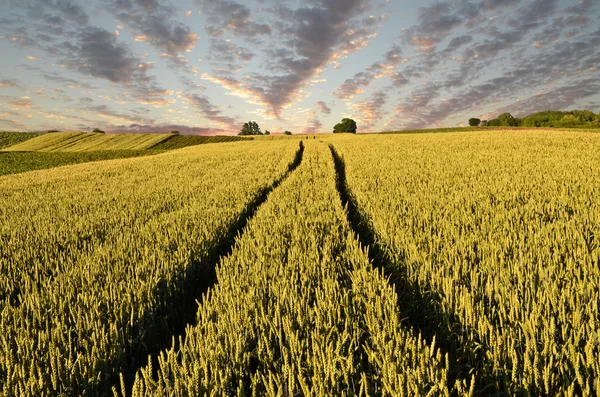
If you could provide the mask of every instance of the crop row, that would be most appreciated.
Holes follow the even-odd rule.
[[[220,143],[252,140],[253,138],[236,136],[207,136],[185,135],[174,135],[148,148],[152,150],[169,150],[178,149],[190,146],[213,143]]]
[[[335,140],[335,146],[345,162],[348,188],[362,228],[371,232],[378,258],[390,276],[404,286],[400,308],[414,328],[436,337],[443,349],[449,353],[451,376],[460,381],[475,373],[477,381],[476,390],[485,393],[567,396],[576,395],[591,396],[598,392],[600,371],[600,200],[600,135],[559,131],[516,134],[497,132],[423,136],[372,137]]]
[[[73,152],[88,151],[111,150],[145,150],[173,136],[169,134],[114,134],[94,133],[72,132],[58,132],[56,133],[47,133],[5,149],[7,151],[32,151],[55,152]]]
[[[192,319],[196,310],[194,293],[209,285],[211,278],[211,267],[261,196],[285,175],[298,147],[297,143],[283,141],[278,143],[214,145],[144,158],[120,160],[100,164],[94,163],[0,178],[0,396],[104,395],[109,393],[116,374],[140,367],[151,352],[167,345],[177,326],[188,322],[186,302],[192,302]]]
[[[157,153],[145,150],[133,151],[109,150],[111,151],[66,152],[0,152],[0,176],[8,175],[37,170],[52,168],[69,165],[91,162],[126,158],[146,156],[152,155]]]
[[[10,146],[18,144],[30,139],[37,137],[40,134],[36,133],[9,132],[0,132],[0,150]]]
[[[302,163],[269,197],[249,222],[243,234],[238,238],[232,254],[222,259],[217,269],[217,283],[205,296],[199,308],[196,325],[187,328],[185,337],[174,341],[172,348],[161,353],[157,360],[139,372],[131,394],[136,397],[161,395],[184,396],[285,396],[363,396],[370,395],[391,396],[448,395],[445,357],[432,345],[403,327],[399,318],[396,292],[379,271],[372,267],[350,227],[336,187],[336,176],[330,151],[325,143],[308,141]],[[128,395],[130,391],[115,387],[115,394]]]

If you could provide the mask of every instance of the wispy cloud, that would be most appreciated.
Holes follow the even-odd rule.
[[[416,7],[405,7],[397,2],[382,0],[195,0],[186,6],[172,0],[102,0],[92,3],[81,0],[12,0],[0,6],[0,39],[7,50],[0,89],[3,93],[0,118],[46,128],[52,121],[82,129],[94,125],[137,131],[144,128],[170,128],[198,133],[216,131],[234,133],[250,115],[272,131],[289,129],[294,132],[330,131],[331,127],[323,124],[348,116],[357,119],[360,131],[454,125],[469,115],[486,115],[507,109],[518,114],[526,110],[600,104],[600,94],[594,92],[600,61],[599,2],[591,0],[424,0]],[[197,129],[184,130],[185,124],[201,126]]]
[[[127,1],[117,0],[108,0],[106,6],[113,14],[119,23],[123,24],[125,29],[131,29],[134,35],[163,52],[176,58],[180,53],[184,53],[195,46],[200,36],[184,23],[176,19],[179,10],[171,4],[163,4],[158,0],[131,0]]]
[[[131,124],[127,125],[111,125],[107,126],[106,131],[114,133],[147,133],[151,132],[158,133],[168,133],[172,131],[178,131],[182,134],[191,135],[227,135],[231,133],[231,131],[217,128],[196,127],[192,127],[184,125],[170,124],[160,124],[156,125],[152,124]]]
[[[205,118],[209,120],[217,123],[224,127],[231,129],[235,129],[239,127],[240,122],[235,118],[223,115],[223,111],[210,102],[209,98],[196,94],[192,94],[188,96],[188,99],[191,103]]]
[[[317,108],[319,109],[321,113],[329,115],[330,113],[331,115],[331,110],[325,102],[321,101],[320,101],[316,103]]]
[[[362,93],[374,80],[390,76],[395,84],[404,84],[407,82],[405,77],[399,72],[395,74],[397,66],[401,63],[401,50],[399,46],[395,46],[385,54],[383,60],[374,63],[362,72],[357,73],[350,79],[348,79],[334,91],[333,95],[339,99],[347,101]]]
[[[220,35],[233,29],[236,35],[253,39],[259,35],[276,35],[278,39],[272,43],[277,47],[266,50],[268,68],[272,73],[255,73],[242,80],[226,72],[218,72],[213,75],[205,74],[204,78],[220,84],[236,95],[244,96],[266,108],[268,112],[277,117],[291,104],[303,97],[301,90],[309,86],[312,79],[321,73],[324,67],[332,60],[338,58],[340,54],[359,50],[366,44],[378,25],[378,19],[364,15],[370,8],[368,2],[361,0],[344,1],[339,0],[324,2],[311,2],[310,6],[293,9],[282,4],[268,11],[277,22],[272,26],[252,22],[250,10],[246,6],[230,1],[219,1],[211,2],[212,6],[208,6],[209,20],[215,23],[207,28],[213,35]]]

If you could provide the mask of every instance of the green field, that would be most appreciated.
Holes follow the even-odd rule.
[[[204,144],[232,142],[253,140],[249,137],[227,136],[205,136],[183,135],[175,135],[150,147],[149,149],[156,150],[172,150],[192,146]]]
[[[20,173],[29,171],[45,169],[74,164],[106,160],[110,160],[124,158],[145,156],[157,154],[149,151],[133,151],[113,150],[111,151],[69,152],[0,152],[0,176]]]
[[[72,152],[91,151],[114,150],[144,150],[156,145],[161,142],[170,138],[171,134],[108,134],[76,132],[58,132],[56,133],[47,133],[19,144],[14,145],[4,149],[6,151],[26,152],[30,151],[53,152]]]
[[[28,140],[36,137],[41,134],[33,133],[7,132],[0,132],[0,150],[14,145],[19,144]]]
[[[116,134],[112,135],[74,132],[76,133],[16,133],[0,132],[0,176],[67,165],[106,160],[153,155],[169,150],[173,150],[196,145],[243,141],[250,141],[253,139],[234,136],[183,136],[168,134]]]
[[[0,177],[0,396],[244,396],[555,396],[597,396],[600,375],[600,134],[582,131],[481,129],[427,134],[319,135],[200,145],[146,157],[83,164]],[[171,144],[185,144],[178,136],[171,136]]]

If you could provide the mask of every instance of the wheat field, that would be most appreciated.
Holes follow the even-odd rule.
[[[220,143],[189,147],[147,157],[101,161],[0,177],[0,396],[467,396],[506,395],[597,396],[600,371],[600,150],[600,135],[594,131],[521,130],[416,134],[313,136]],[[21,143],[34,145],[45,134]]]

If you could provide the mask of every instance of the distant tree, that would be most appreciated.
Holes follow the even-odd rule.
[[[581,123],[589,123],[593,122],[596,116],[594,113],[588,110],[575,110],[573,111],[572,112],[573,116]]]
[[[501,126],[508,126],[515,127],[519,124],[517,120],[509,113],[505,113],[501,115],[497,118],[500,122]]]
[[[269,130],[265,130],[264,135],[268,135],[266,136],[270,135],[270,131]]]
[[[498,117],[503,126],[543,127],[551,127],[574,128],[588,127],[600,125],[600,118],[592,112],[588,110],[558,111],[549,110],[530,114],[522,119],[514,118],[507,113]]]
[[[562,120],[566,113],[561,111],[544,111],[529,115],[522,120],[522,125],[526,127],[554,127],[559,126],[561,120]]]
[[[335,125],[334,128],[333,132],[336,133],[356,133],[357,129],[357,125],[355,121],[351,119],[347,118],[345,118],[341,121],[342,122]]]
[[[488,120],[482,120],[480,126],[483,127],[487,127],[488,125]]]
[[[180,135],[180,132],[176,130],[172,131],[171,130],[171,134],[176,135]]]
[[[469,121],[469,125],[474,127],[478,127],[480,125],[481,121],[479,118],[470,118]]]
[[[59,130],[48,130],[47,133],[54,133],[61,132]]]
[[[91,132],[96,133],[105,133],[105,132],[97,128],[96,128]]]
[[[499,119],[494,119],[489,121],[488,122],[488,126],[491,127],[498,127],[502,125]]]
[[[246,123],[245,123],[242,128],[239,134],[237,134],[241,136],[256,135],[263,135],[259,126],[256,122],[250,121]]]
[[[292,135],[292,132],[288,131],[285,131],[284,134],[287,135]]]
[[[563,127],[566,128],[575,128],[582,125],[583,124],[574,114],[568,113],[563,116],[563,117],[560,121],[557,126]]]

